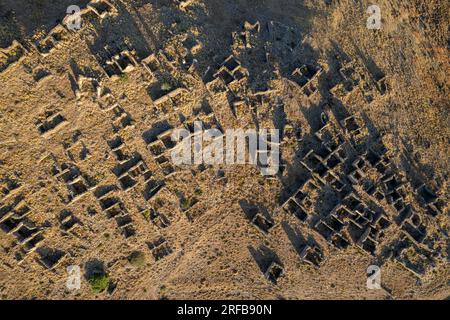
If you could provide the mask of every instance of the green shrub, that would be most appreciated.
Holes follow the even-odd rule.
[[[166,92],[171,90],[171,84],[167,82],[165,82],[161,84],[161,90],[166,91]]]
[[[90,277],[89,282],[94,293],[100,293],[104,291],[108,286],[110,282],[109,274],[105,273],[95,273]]]
[[[142,213],[142,214],[146,220],[150,220],[150,211],[149,209],[145,209]]]
[[[185,198],[181,200],[180,205],[182,210],[186,210],[190,208],[190,200]]]
[[[134,266],[137,267],[141,267],[145,265],[145,256],[143,252],[137,251],[135,251],[131,253],[131,254],[128,258],[129,263]]]

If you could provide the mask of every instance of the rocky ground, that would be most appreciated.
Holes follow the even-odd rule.
[[[0,286],[1,299],[448,299],[450,253],[448,203],[449,191],[448,4],[436,1],[377,0],[381,18],[381,30],[367,29],[368,9],[374,2],[343,0],[312,1],[273,0],[199,1],[139,0],[83,1],[33,2],[1,0],[0,5]],[[275,128],[281,130],[281,169],[274,177],[263,176],[256,165],[174,166],[170,160],[170,133],[177,128],[189,128],[199,119],[208,128]],[[65,27],[66,8],[74,3],[83,9],[81,30],[71,31]],[[367,289],[367,267],[376,264],[381,270],[381,290]],[[68,266],[80,266],[81,288],[67,288]]]

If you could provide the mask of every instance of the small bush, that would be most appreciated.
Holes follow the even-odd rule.
[[[129,263],[134,266],[137,267],[141,267],[145,265],[145,256],[143,252],[137,251],[135,251],[131,253],[131,254],[128,258]]]
[[[142,214],[146,220],[150,220],[150,211],[151,210],[147,209],[143,211]]]
[[[94,293],[100,293],[104,291],[108,286],[110,282],[109,274],[105,273],[95,273],[90,277],[89,282]]]
[[[126,73],[122,73],[120,76],[120,80],[126,82],[124,81],[128,81],[128,79],[129,79],[127,74]]]
[[[190,208],[190,200],[185,198],[181,200],[180,205],[182,210],[186,210]]]
[[[166,92],[171,90],[171,84],[167,82],[165,82],[161,84],[161,90],[166,91]]]

